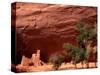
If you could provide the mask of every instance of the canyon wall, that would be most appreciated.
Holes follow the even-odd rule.
[[[19,2],[12,5],[12,28],[15,27],[16,29],[16,60],[18,60],[17,63],[20,63],[22,56],[23,55],[30,58],[33,53],[36,52],[37,49],[40,49],[41,53],[41,60],[45,61],[45,63],[48,59],[50,55],[57,53],[57,54],[62,53],[63,49],[63,44],[68,42],[74,45],[76,45],[77,44],[75,40],[76,37],[78,33],[77,32],[76,27],[76,23],[79,21],[81,21],[85,23],[90,26],[92,26],[96,25],[97,19],[97,9],[96,7],[82,6],[63,5],[49,4],[31,3],[23,3]]]

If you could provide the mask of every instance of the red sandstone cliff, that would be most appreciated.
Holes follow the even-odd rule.
[[[41,51],[41,58],[43,61],[47,61],[47,58],[53,53],[61,53],[63,50],[63,43],[68,42],[74,44],[76,44],[75,38],[77,34],[77,31],[75,29],[76,26],[75,26],[78,21],[80,20],[86,23],[91,26],[95,25],[97,18],[97,8],[95,7],[81,6],[77,6],[61,5],[49,4],[27,3],[16,3],[16,8],[12,7],[12,25],[14,25],[13,23],[15,19],[13,18],[16,17],[16,22],[17,44],[17,56],[18,60],[21,60],[22,57],[20,56],[24,55],[28,57],[31,57],[31,54],[35,52],[38,49],[42,50]],[[16,10],[16,11],[13,10],[17,9]],[[16,14],[16,15],[14,14],[15,12]]]

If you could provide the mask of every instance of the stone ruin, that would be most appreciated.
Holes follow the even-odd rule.
[[[37,50],[37,53],[33,53],[31,58],[28,58],[24,56],[22,56],[22,60],[20,65],[23,66],[35,66],[36,67],[41,66],[45,64],[44,62],[40,60],[40,50]]]

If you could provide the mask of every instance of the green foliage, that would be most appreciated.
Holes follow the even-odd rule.
[[[79,63],[80,57],[79,53],[80,54],[79,52],[81,51],[79,49],[74,47],[71,52],[72,57],[72,61],[74,61],[74,63]]]
[[[83,62],[85,59],[87,62],[89,54],[86,49],[87,49],[86,46],[89,42],[90,41],[92,41],[95,37],[95,40],[97,36],[97,32],[95,31],[97,31],[96,27],[90,27],[84,23],[80,22],[78,24],[77,22],[76,28],[79,34],[77,35],[76,40],[78,44],[78,47],[76,47],[69,43],[64,43],[63,46],[64,50],[65,48],[64,53],[65,57],[71,57],[73,62],[73,64],[78,64],[76,63]]]
[[[94,39],[92,38],[96,37],[97,33],[96,32],[96,28],[91,27],[87,27],[86,24],[80,22],[80,23],[77,24],[76,29],[78,30],[79,34],[76,38],[76,40],[81,47],[83,47],[83,45],[85,45],[88,41],[89,40]]]
[[[89,54],[88,51],[86,50],[86,45],[87,45],[87,43],[91,40],[92,41],[95,38],[97,37],[97,32],[96,32],[97,30],[96,27],[86,27],[86,24],[80,23],[77,25],[77,29],[79,31],[79,35],[76,38],[77,43],[78,43],[79,47],[84,48],[84,51],[85,51],[85,57],[83,57],[88,60]],[[86,51],[87,51],[87,52]]]
[[[86,25],[82,22],[78,22],[76,25],[76,30],[77,30],[81,33],[83,33],[86,28],[87,27],[83,25]]]
[[[68,50],[72,49],[73,45],[68,43],[64,43],[63,48],[68,49]]]
[[[72,60],[73,60],[75,64],[85,60],[86,56],[85,54],[85,50],[81,48],[76,48],[78,47],[74,48],[73,49],[71,55],[72,53]]]
[[[65,52],[66,57],[67,56],[71,56],[73,63],[74,64],[81,62],[79,61],[84,61],[85,59],[85,50],[83,48],[79,48],[72,45],[73,44],[66,43],[64,44]]]
[[[59,66],[60,67],[64,60],[64,56],[62,55],[53,55],[49,58],[49,62],[53,64],[53,66],[54,70],[58,70]]]
[[[77,36],[76,39],[76,40],[80,47],[82,47],[84,45],[84,41],[82,40],[84,40],[83,35],[82,36],[81,34]]]
[[[63,46],[64,50],[65,48],[64,52],[65,58],[68,57],[72,57],[71,54],[71,50],[73,49],[73,45],[69,43],[64,43]]]
[[[88,35],[88,39],[92,39],[93,37],[97,37],[97,35],[96,28],[91,28],[90,30],[89,28]]]

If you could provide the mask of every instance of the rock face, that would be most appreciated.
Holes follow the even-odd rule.
[[[16,48],[18,62],[16,63],[20,63],[23,54],[24,55],[28,57],[31,57],[32,53],[36,52],[37,49],[40,49],[41,51],[41,60],[45,61],[46,62],[48,60],[49,56],[53,54],[54,53],[62,53],[63,49],[63,43],[69,42],[75,45],[76,43],[75,38],[77,34],[76,25],[77,22],[81,20],[81,21],[86,23],[91,26],[94,26],[96,24],[97,18],[97,9],[96,7],[80,6],[64,5],[48,4],[30,3],[22,3],[18,2],[20,3],[15,3],[15,7],[13,3],[12,8],[12,26],[14,26],[15,19],[16,21],[16,41],[17,39],[16,43],[17,49]],[[16,20],[15,18],[16,16]]]

